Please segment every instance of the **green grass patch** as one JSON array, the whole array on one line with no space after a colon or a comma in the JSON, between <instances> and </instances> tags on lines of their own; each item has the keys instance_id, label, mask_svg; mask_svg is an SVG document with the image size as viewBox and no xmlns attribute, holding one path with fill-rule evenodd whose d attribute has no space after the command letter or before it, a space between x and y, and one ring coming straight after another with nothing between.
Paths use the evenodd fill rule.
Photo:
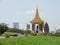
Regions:
<instances>
[{"instance_id":1,"label":"green grass patch","mask_svg":"<svg viewBox=\"0 0 60 45\"><path fill-rule=\"evenodd\" d=\"M4 38L0 39L0 45L60 45L60 37L52 36L44 36L40 35L42 36L26 36L20 37L8 38Z\"/></svg>"}]
</instances>

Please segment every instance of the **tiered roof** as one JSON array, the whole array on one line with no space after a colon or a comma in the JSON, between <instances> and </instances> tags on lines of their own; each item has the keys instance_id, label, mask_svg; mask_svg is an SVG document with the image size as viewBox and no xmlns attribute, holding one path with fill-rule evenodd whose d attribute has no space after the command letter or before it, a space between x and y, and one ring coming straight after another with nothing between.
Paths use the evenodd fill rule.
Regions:
<instances>
[{"instance_id":1,"label":"tiered roof","mask_svg":"<svg viewBox=\"0 0 60 45\"><path fill-rule=\"evenodd\" d=\"M45 22L39 17L38 8L36 8L36 14L34 18L31 22L33 24L38 23L39 24L43 24Z\"/></svg>"}]
</instances>

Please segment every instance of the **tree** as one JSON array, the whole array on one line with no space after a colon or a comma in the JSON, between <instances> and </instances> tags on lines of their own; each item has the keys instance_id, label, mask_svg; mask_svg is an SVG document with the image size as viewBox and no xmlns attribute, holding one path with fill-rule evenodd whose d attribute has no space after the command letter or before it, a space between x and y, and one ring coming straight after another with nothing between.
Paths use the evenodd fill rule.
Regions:
<instances>
[{"instance_id":1,"label":"tree","mask_svg":"<svg viewBox=\"0 0 60 45\"><path fill-rule=\"evenodd\" d=\"M4 23L0 23L0 35L4 33L8 28L8 25Z\"/></svg>"}]
</instances>

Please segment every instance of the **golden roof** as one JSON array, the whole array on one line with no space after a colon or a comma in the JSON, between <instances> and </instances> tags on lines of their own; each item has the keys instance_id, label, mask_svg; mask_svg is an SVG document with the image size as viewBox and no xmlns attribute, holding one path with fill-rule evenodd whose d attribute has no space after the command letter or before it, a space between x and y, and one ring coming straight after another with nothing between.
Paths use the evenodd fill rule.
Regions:
<instances>
[{"instance_id":1,"label":"golden roof","mask_svg":"<svg viewBox=\"0 0 60 45\"><path fill-rule=\"evenodd\" d=\"M33 24L35 23L42 24L45 22L42 20L41 20L40 16L39 18L38 8L36 8L36 13L35 18L30 22Z\"/></svg>"}]
</instances>

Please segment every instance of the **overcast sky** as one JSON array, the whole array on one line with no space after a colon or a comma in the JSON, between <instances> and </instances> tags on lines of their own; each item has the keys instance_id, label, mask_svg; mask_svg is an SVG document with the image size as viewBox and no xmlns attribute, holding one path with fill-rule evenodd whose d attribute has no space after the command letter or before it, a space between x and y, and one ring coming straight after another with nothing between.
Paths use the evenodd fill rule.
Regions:
<instances>
[{"instance_id":1,"label":"overcast sky","mask_svg":"<svg viewBox=\"0 0 60 45\"><path fill-rule=\"evenodd\" d=\"M12 27L13 26L13 22L19 22L20 26L21 29L25 29L26 28L26 24L30 24L30 21L34 18L35 14L36 6L38 5L39 12L39 16L40 16L43 21L44 19L44 22L48 22L50 29L51 30L55 30L55 28L58 29L60 28L60 0L0 0L0 23L5 23L10 24L8 25Z\"/></svg>"}]
</instances>

